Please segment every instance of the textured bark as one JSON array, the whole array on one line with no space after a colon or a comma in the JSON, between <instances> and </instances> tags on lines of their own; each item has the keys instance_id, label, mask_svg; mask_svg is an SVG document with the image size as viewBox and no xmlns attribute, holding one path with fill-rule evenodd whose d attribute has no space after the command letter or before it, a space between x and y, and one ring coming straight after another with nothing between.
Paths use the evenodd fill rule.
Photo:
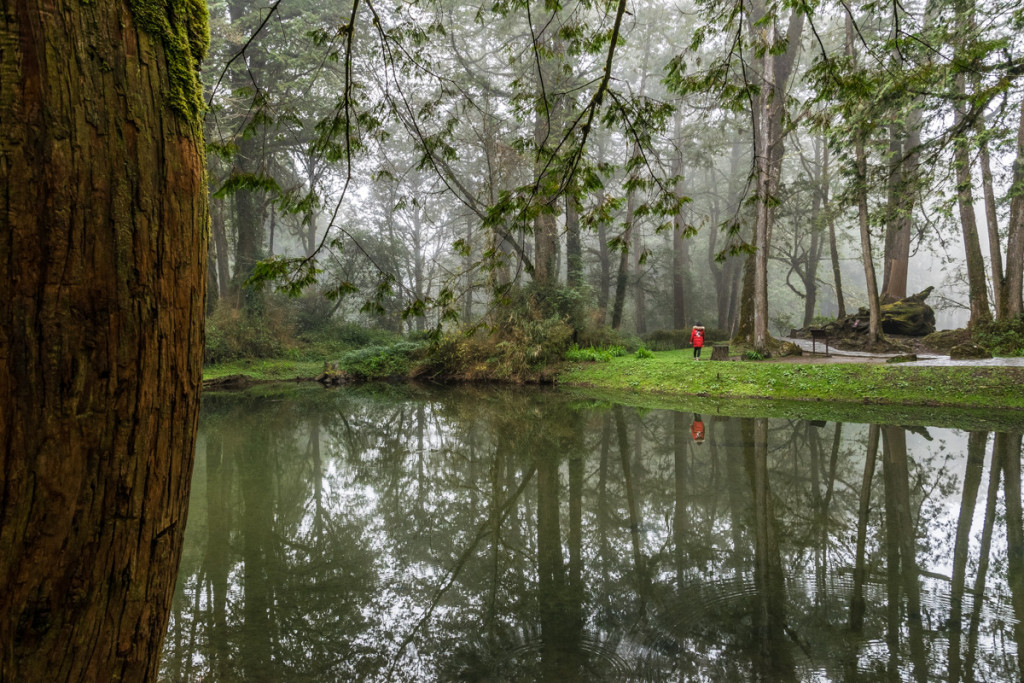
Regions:
<instances>
[{"instance_id":1,"label":"textured bark","mask_svg":"<svg viewBox=\"0 0 1024 683\"><path fill-rule=\"evenodd\" d=\"M4 0L0 24L0 329L0 586L0 681L155 681L181 549L198 414L203 336L207 219L203 148L197 114L180 88L182 71L195 81L193 54L178 45L173 53L153 31L153 16L140 12L141 26L125 1L96 2ZM198 19L205 26L205 5L178 5L174 15L157 2L157 15L175 31Z\"/></svg>"},{"instance_id":2,"label":"textured bark","mask_svg":"<svg viewBox=\"0 0 1024 683\"><path fill-rule=\"evenodd\" d=\"M954 141L954 167L956 172L957 196L965 252L969 290L971 316L969 327L992 319L988 303L987 282L984 259L981 248L974 208L973 179L967 130L963 129L965 118L965 108L967 100L967 76L962 71L954 77L954 89L958 104L954 107L954 127L961 130ZM973 2L958 0L955 4L957 15L957 37L954 49L958 52L965 50L969 32L973 31Z\"/></svg>"},{"instance_id":3,"label":"textured bark","mask_svg":"<svg viewBox=\"0 0 1024 683\"><path fill-rule=\"evenodd\" d=\"M835 293L837 302L837 318L842 319L846 314L845 303L842 284L841 270L838 251L834 216L830 204L829 194L831 182L830 170L830 153L828 145L824 143L823 160L823 204L827 218L829 241L829 247Z\"/></svg>"},{"instance_id":4,"label":"textured bark","mask_svg":"<svg viewBox=\"0 0 1024 683\"><path fill-rule=\"evenodd\" d=\"M673 311L672 320L674 329L682 329L686 328L685 275L689 268L688 246L684 239L683 234L686 228L686 222L682 211L678 211L673 217L673 229L671 237L672 249L672 291ZM677 151L672 160L671 174L678 178L674 189L677 200L684 196L682 179L683 171L681 128L681 113L677 111L674 117L674 137L676 141Z\"/></svg>"},{"instance_id":5,"label":"textured bark","mask_svg":"<svg viewBox=\"0 0 1024 683\"><path fill-rule=\"evenodd\" d=\"M785 38L778 34L774 19L768 24L771 35L764 51L757 59L760 74L759 93L752 109L756 197L754 293L753 347L759 352L768 355L768 306L767 267L783 160L785 131L783 124L787 84L799 49L804 20L804 12L794 9L790 15ZM766 14L764 3L756 0L749 7L751 25L760 25ZM774 54L784 40L787 47L782 54Z\"/></svg>"},{"instance_id":6,"label":"textured bark","mask_svg":"<svg viewBox=\"0 0 1024 683\"><path fill-rule=\"evenodd\" d=\"M575 290L583 285L583 262L581 237L577 198L572 195L566 195L566 281L569 288Z\"/></svg>"},{"instance_id":7,"label":"textured bark","mask_svg":"<svg viewBox=\"0 0 1024 683\"><path fill-rule=\"evenodd\" d=\"M1013 180L1010 192L1011 199L1006 261L1006 271L1004 285L1005 309L1007 318L1024 314L1024 102L1022 102L1017 139L1017 152L1013 165Z\"/></svg>"}]
</instances>

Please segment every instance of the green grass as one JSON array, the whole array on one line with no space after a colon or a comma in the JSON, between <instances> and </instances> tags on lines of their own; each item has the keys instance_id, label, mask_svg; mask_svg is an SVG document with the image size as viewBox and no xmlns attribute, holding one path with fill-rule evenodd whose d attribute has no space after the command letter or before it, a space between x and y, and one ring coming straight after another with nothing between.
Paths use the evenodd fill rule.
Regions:
<instances>
[{"instance_id":1,"label":"green grass","mask_svg":"<svg viewBox=\"0 0 1024 683\"><path fill-rule=\"evenodd\" d=\"M1024 369L979 367L911 367L880 364L812 364L733 361L729 362L693 361L690 351L655 352L654 357L642 361L631 357L614 358L599 364L570 363L558 377L561 385L590 387L608 391L656 393L668 397L695 397L723 399L768 399L790 401L825 401L836 403L975 408L1024 409Z\"/></svg>"},{"instance_id":2,"label":"green grass","mask_svg":"<svg viewBox=\"0 0 1024 683\"><path fill-rule=\"evenodd\" d=\"M312 378L318 376L323 370L324 358L317 360L304 360L277 358L273 359L242 359L204 366L203 373L203 381L212 380L241 375L256 381L268 381L291 380L297 378Z\"/></svg>"}]
</instances>

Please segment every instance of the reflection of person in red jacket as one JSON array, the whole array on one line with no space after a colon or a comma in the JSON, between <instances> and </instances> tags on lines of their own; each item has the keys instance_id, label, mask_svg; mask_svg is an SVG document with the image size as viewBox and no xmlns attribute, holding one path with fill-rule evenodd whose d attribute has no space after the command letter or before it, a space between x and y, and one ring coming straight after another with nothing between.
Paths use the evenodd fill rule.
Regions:
<instances>
[{"instance_id":1,"label":"reflection of person in red jacket","mask_svg":"<svg viewBox=\"0 0 1024 683\"><path fill-rule=\"evenodd\" d=\"M698 322L692 329L690 339L693 349L694 359L699 360L700 358L701 350L704 344L704 339L705 327Z\"/></svg>"},{"instance_id":2,"label":"reflection of person in red jacket","mask_svg":"<svg viewBox=\"0 0 1024 683\"><path fill-rule=\"evenodd\" d=\"M694 420L691 427L691 431L694 442L699 445L703 443L705 438L705 428L700 414L694 414Z\"/></svg>"}]
</instances>

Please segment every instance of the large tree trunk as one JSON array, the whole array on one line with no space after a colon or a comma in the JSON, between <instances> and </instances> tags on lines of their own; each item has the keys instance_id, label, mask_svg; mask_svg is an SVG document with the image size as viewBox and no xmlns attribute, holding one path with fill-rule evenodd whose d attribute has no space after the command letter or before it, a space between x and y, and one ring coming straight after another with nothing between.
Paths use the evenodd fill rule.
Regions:
<instances>
[{"instance_id":1,"label":"large tree trunk","mask_svg":"<svg viewBox=\"0 0 1024 683\"><path fill-rule=\"evenodd\" d=\"M967 130L961 130L954 141L954 165L956 173L957 197L964 243L969 291L971 316L969 327L992 319L988 303L987 280L974 209L973 179ZM964 0L956 0L957 32L955 52L967 51L966 41L973 24L973 4ZM954 111L954 126L959 129L964 126L967 90L966 73L960 72L954 77L954 90L958 98Z\"/></svg>"},{"instance_id":2,"label":"large tree trunk","mask_svg":"<svg viewBox=\"0 0 1024 683\"><path fill-rule=\"evenodd\" d=\"M0 681L155 681L181 550L198 415L205 293L207 211L197 63L207 42L205 3L189 2L186 17L163 6L135 17L129 7L139 3L4 0L0 39L0 309L0 586Z\"/></svg>"},{"instance_id":3,"label":"large tree trunk","mask_svg":"<svg viewBox=\"0 0 1024 683\"><path fill-rule=\"evenodd\" d=\"M1011 200L1004 290L1006 317L1009 318L1024 314L1024 102L1022 102L1017 139L1017 152L1013 165L1012 187L1010 192Z\"/></svg>"},{"instance_id":4,"label":"large tree trunk","mask_svg":"<svg viewBox=\"0 0 1024 683\"><path fill-rule=\"evenodd\" d=\"M764 355L768 355L768 313L767 270L777 197L782 168L785 132L783 125L787 85L799 47L804 20L804 12L795 10L791 13L785 38L778 34L774 20L769 23L765 34L771 34L763 53L758 59L761 83L757 99L752 111L754 134L754 151L756 198L756 215L754 239L755 254L754 273L754 311L753 348ZM763 2L757 1L749 7L751 25L759 25L765 16L766 10ZM786 44L785 51L777 55L778 46Z\"/></svg>"},{"instance_id":5,"label":"large tree trunk","mask_svg":"<svg viewBox=\"0 0 1024 683\"><path fill-rule=\"evenodd\" d=\"M673 215L673 228L671 237L672 247L672 300L673 304L672 325L674 329L684 329L686 325L685 277L689 267L688 245L685 241L686 220L681 210ZM674 134L677 150L672 160L672 175L677 178L674 189L677 201L683 197L683 170L681 128L681 114L677 111L674 117Z\"/></svg>"}]
</instances>

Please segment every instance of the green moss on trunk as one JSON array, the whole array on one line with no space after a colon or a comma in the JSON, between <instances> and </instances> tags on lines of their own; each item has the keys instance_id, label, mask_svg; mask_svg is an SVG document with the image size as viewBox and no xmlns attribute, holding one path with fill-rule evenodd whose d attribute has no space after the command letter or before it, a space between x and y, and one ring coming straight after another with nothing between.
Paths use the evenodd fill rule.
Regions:
<instances>
[{"instance_id":1,"label":"green moss on trunk","mask_svg":"<svg viewBox=\"0 0 1024 683\"><path fill-rule=\"evenodd\" d=\"M209 18L206 0L129 0L128 4L139 27L144 31L161 40L164 46L168 65L169 90L166 95L171 108L194 124L199 125L204 107L199 69L210 43Z\"/></svg>"}]
</instances>

